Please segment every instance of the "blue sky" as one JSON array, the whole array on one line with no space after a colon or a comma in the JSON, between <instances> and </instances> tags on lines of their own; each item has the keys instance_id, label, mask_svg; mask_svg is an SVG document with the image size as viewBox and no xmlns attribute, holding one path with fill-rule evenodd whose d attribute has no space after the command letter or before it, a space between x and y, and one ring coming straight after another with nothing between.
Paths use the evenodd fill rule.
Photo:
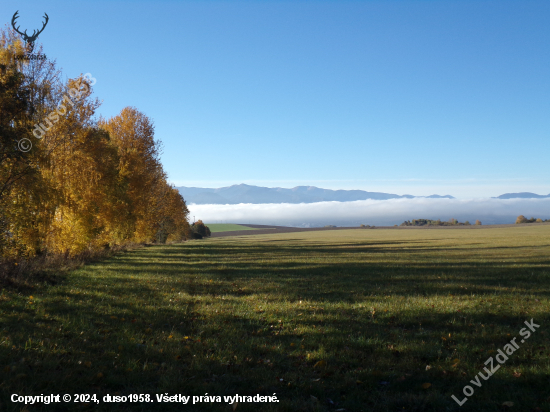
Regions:
<instances>
[{"instance_id":1,"label":"blue sky","mask_svg":"<svg viewBox=\"0 0 550 412\"><path fill-rule=\"evenodd\" d=\"M550 194L550 5L547 0L368 1L1 1L1 23L9 23L14 12L19 10L21 28L40 28L43 11L51 18L39 40L69 78L89 71L97 80L95 95L104 101L99 113L110 118L126 106L135 106L155 121L157 137L165 143L162 160L171 181L180 186L217 187L240 183L287 187L311 185L327 188L360 189L413 195L450 194L461 198L495 196L512 190Z\"/></svg>"}]
</instances>

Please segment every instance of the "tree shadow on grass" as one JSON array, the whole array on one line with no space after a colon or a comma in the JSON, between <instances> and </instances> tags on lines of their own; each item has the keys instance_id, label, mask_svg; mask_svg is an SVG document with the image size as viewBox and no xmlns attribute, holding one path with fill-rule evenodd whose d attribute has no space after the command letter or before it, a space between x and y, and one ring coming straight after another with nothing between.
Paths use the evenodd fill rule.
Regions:
<instances>
[{"instance_id":1,"label":"tree shadow on grass","mask_svg":"<svg viewBox=\"0 0 550 412\"><path fill-rule=\"evenodd\" d=\"M135 251L84 268L75 275L81 283L51 289L37 310L26 296L10 296L10 300L0 301L2 324L0 332L0 368L3 372L1 410L20 410L22 406L9 403L10 394L87 393L107 394L162 393L192 395L270 395L277 392L280 404L240 404L238 410L328 410L424 411L447 410L500 410L501 402L510 401L527 408L542 407L548 394L548 368L549 342L543 329L550 318L533 300L535 296L548 305L548 260L542 257L517 267L517 262L491 263L471 257L457 261L432 262L421 248L408 248L394 254L393 246L369 245L354 248L257 246L206 243L196 247L174 245ZM487 380L461 408L449 397L452 393L462 400L461 389L483 369L485 360L517 335L532 312L541 328L508 359L506 367ZM428 300L453 294L458 300L471 297L474 290L477 303L520 295L524 300L524 313L508 307L498 315L493 307L458 311L433 310ZM181 410L181 404L116 404L119 410ZM86 405L32 406L32 410L88 410ZM196 404L195 410L227 410L227 404ZM388 295L387 313L371 306ZM420 306L409 308L402 305L403 299L414 299ZM93 410L113 410L114 404L99 404ZM514 368L523 373L517 378L512 373ZM431 383L429 390L421 387L425 382Z\"/></svg>"}]
</instances>

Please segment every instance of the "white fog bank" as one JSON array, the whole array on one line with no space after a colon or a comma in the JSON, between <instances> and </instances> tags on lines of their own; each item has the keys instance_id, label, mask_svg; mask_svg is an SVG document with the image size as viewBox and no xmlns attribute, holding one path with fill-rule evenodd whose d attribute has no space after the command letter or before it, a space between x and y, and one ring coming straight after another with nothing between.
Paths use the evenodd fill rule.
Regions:
<instances>
[{"instance_id":1,"label":"white fog bank","mask_svg":"<svg viewBox=\"0 0 550 412\"><path fill-rule=\"evenodd\" d=\"M550 219L550 199L469 199L433 199L418 198L414 199L367 200L347 202L323 202L304 204L249 204L227 205L188 205L190 215L207 223L239 223L309 227L332 225L342 226L371 225L390 225L399 224L406 220L423 218L443 221L455 218L462 222L468 220L473 224L477 218L484 224L514 223L517 216L521 214L528 218L532 217L546 219Z\"/></svg>"}]
</instances>

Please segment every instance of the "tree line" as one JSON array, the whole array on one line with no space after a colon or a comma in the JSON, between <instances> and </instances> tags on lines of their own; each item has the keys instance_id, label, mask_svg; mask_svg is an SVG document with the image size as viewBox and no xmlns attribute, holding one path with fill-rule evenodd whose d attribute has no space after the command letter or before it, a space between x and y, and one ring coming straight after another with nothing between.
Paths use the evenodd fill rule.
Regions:
<instances>
[{"instance_id":1,"label":"tree line","mask_svg":"<svg viewBox=\"0 0 550 412\"><path fill-rule=\"evenodd\" d=\"M467 226L472 224L468 221L460 222L456 219L452 218L447 221L425 219L414 219L411 221L405 221L399 226L461 226L465 225ZM474 225L482 225L481 220L476 220Z\"/></svg>"},{"instance_id":2,"label":"tree line","mask_svg":"<svg viewBox=\"0 0 550 412\"><path fill-rule=\"evenodd\" d=\"M167 182L167 176L160 161L161 142L155 138L153 121L134 107L126 107L116 116L109 119L95 118L100 101L91 97L94 82L86 75L64 81L54 61L18 59L27 52L17 33L8 28L0 32L0 262L16 261L47 253L74 256L86 250L95 250L130 243L178 241L190 236L187 205L179 192Z\"/></svg>"},{"instance_id":3,"label":"tree line","mask_svg":"<svg viewBox=\"0 0 550 412\"><path fill-rule=\"evenodd\" d=\"M529 219L522 215L519 215L517 218L515 223L517 224L528 223L543 223L550 222L550 219L546 219L544 220L540 218L536 218L532 217Z\"/></svg>"}]
</instances>

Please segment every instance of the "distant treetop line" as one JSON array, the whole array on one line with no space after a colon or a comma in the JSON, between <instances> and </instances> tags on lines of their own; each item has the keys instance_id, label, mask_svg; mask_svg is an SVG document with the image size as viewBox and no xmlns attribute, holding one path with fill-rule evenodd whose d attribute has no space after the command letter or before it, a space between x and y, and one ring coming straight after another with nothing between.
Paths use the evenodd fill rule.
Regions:
<instances>
[{"instance_id":1,"label":"distant treetop line","mask_svg":"<svg viewBox=\"0 0 550 412\"><path fill-rule=\"evenodd\" d=\"M336 201L343 202L372 199L377 200L383 200L404 198L411 199L416 198L455 199L450 195L437 195L425 196L401 195L378 192L372 192L361 190L334 190L318 188L313 186L298 186L290 189L286 188L272 188L241 184L218 188L176 187L188 204L232 204L249 203L253 204L274 203L289 203L293 204L304 203L313 203L325 201ZM526 192L508 193L495 197L495 199L530 198L550 198L550 195L542 195Z\"/></svg>"},{"instance_id":2,"label":"distant treetop line","mask_svg":"<svg viewBox=\"0 0 550 412\"><path fill-rule=\"evenodd\" d=\"M423 219L414 219L411 221L407 221L403 222L400 226L461 226L465 225L468 226L472 224L468 221L463 222L465 223L460 222L456 219L453 218L448 221L435 220ZM480 225L482 224L480 220L476 220L475 224Z\"/></svg>"},{"instance_id":3,"label":"distant treetop line","mask_svg":"<svg viewBox=\"0 0 550 412\"><path fill-rule=\"evenodd\" d=\"M515 223L517 224L528 223L539 223L550 222L550 219L542 220L544 219L531 217L531 219L527 219L525 216L521 215L520 214L517 218Z\"/></svg>"}]
</instances>

